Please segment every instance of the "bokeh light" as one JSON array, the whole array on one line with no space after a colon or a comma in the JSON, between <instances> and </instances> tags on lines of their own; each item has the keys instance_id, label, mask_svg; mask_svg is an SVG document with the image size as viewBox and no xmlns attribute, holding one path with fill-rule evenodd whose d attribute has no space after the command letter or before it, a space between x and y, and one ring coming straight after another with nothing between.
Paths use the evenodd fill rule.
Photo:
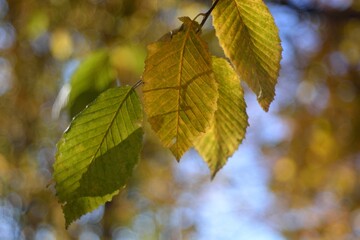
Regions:
<instances>
[{"instance_id":1,"label":"bokeh light","mask_svg":"<svg viewBox=\"0 0 360 240\"><path fill-rule=\"evenodd\" d=\"M244 142L214 179L210 180L210 171L195 150L190 150L179 163L158 142L150 129L146 129L142 158L126 188L111 202L84 216L66 231L61 207L56 198L52 174L56 143L70 121L67 106L72 74L87 56L100 49L111 49L110 62L116 73L115 85L132 84L141 78L147 45L171 30L179 27L178 17L185 15L193 17L209 8L211 1L196 0L118 1L89 0L13 1L0 0L0 239L95 239L262 239L266 240L295 239L360 239L360 197L359 193L360 147L360 96L360 0L312 0L266 1L278 25L283 49L281 68L275 99L268 113L262 112L253 93L245 86L250 125ZM202 35L209 43L214 54L223 56L210 22L205 25Z\"/></svg>"}]
</instances>

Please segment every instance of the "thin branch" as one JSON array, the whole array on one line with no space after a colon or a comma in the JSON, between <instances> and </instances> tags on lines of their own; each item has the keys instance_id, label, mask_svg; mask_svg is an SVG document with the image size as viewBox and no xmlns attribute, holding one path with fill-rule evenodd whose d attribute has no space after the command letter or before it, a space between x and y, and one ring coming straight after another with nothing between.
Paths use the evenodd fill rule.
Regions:
<instances>
[{"instance_id":1,"label":"thin branch","mask_svg":"<svg viewBox=\"0 0 360 240\"><path fill-rule=\"evenodd\" d=\"M309 16L316 16L323 17L337 21L342 20L356 19L360 19L360 11L356 10L353 8L344 9L344 10L329 8L318 6L315 4L308 4L301 6L295 4L291 1L287 0L268 0L265 2L269 3L274 4L281 6L287 7L295 11L299 14L301 15L306 14Z\"/></svg>"},{"instance_id":2,"label":"thin branch","mask_svg":"<svg viewBox=\"0 0 360 240\"><path fill-rule=\"evenodd\" d=\"M205 13L202 13L197 16L196 17L196 18L201 15L202 17L203 15L203 20L201 22L199 27L197 31L197 33L200 31L210 15L213 10L216 6L218 4L219 0L216 0L212 5L210 9Z\"/></svg>"},{"instance_id":3,"label":"thin branch","mask_svg":"<svg viewBox=\"0 0 360 240\"><path fill-rule=\"evenodd\" d=\"M145 83L142 81L142 79L138 80L132 87L134 89L135 89L141 85Z\"/></svg>"}]
</instances>

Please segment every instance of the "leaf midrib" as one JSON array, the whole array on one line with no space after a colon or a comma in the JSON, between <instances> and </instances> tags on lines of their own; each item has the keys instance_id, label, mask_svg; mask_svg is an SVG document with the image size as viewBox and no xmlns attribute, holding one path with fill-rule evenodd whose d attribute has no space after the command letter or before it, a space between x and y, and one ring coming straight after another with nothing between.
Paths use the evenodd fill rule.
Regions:
<instances>
[{"instance_id":1,"label":"leaf midrib","mask_svg":"<svg viewBox=\"0 0 360 240\"><path fill-rule=\"evenodd\" d=\"M178 104L177 115L176 134L176 144L178 141L179 132L180 118L180 110L181 92L181 82L183 70L184 55L186 43L187 43L188 39L190 33L192 28L193 23L192 20L190 25L189 25L185 35L184 40L182 44L180 55L179 73L178 82L178 87L179 85L178 92ZM179 148L177 145L177 154L176 158L180 157L179 156Z\"/></svg>"},{"instance_id":2,"label":"leaf midrib","mask_svg":"<svg viewBox=\"0 0 360 240\"><path fill-rule=\"evenodd\" d=\"M258 58L258 54L252 49L255 48L255 44L254 44L252 35L249 30L249 28L245 22L241 12L240 9L241 8L240 3L239 3L235 0L234 0L236 7L237 5L236 9L238 13L239 17L244 25L245 27L246 32L249 37L248 37L250 40L251 48L249 48L253 54L254 56L255 54L255 60L258 65L262 67ZM259 85L261 85L259 80Z\"/></svg>"},{"instance_id":3,"label":"leaf midrib","mask_svg":"<svg viewBox=\"0 0 360 240\"><path fill-rule=\"evenodd\" d=\"M120 103L118 108L114 114L113 118L112 118L110 123L109 126L105 132L103 137L101 141L96 150L96 151L91 158L90 162L91 164L97 155L109 132L111 127L114 123L115 119L123 105L124 104L131 93L131 91L134 89L130 88L129 87L129 91L128 91L123 99L124 100ZM80 180L82 178L81 176ZM87 166L86 168L88 168Z\"/></svg>"},{"instance_id":4,"label":"leaf midrib","mask_svg":"<svg viewBox=\"0 0 360 240\"><path fill-rule=\"evenodd\" d=\"M83 175L86 171L90 165L94 160L102 146L107 136L108 135L112 125L113 125L117 115L119 114L119 112L131 93L133 89L134 88L129 88L128 92L126 94L122 95L123 97L124 95L123 100L119 105L114 114L109 124L107 125L109 126L103 134L103 136L100 143L96 145L98 146L95 152L88 157L90 158L84 158L83 161L87 160L85 159L90 159L89 164L87 164L82 168L81 168L79 172L83 172L81 173L81 177L77 180L73 182L69 182L71 183L65 186L70 187L77 183L76 182L81 180ZM74 174L67 178L62 181L66 182L69 178L70 179L77 173L74 173ZM74 189L68 192L68 194L72 195L77 188ZM121 94L120 96L117 97L121 97Z\"/></svg>"}]
</instances>

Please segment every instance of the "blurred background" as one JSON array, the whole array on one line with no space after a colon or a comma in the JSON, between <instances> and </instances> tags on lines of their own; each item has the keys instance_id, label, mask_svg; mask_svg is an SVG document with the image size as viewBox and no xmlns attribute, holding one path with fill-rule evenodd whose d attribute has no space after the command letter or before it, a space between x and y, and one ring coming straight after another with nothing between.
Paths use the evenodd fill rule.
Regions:
<instances>
[{"instance_id":1,"label":"blurred background","mask_svg":"<svg viewBox=\"0 0 360 240\"><path fill-rule=\"evenodd\" d=\"M41 240L66 239L96 240L101 239L127 240L138 239L211 239L247 240L318 239L360 239L360 0L280 0L266 1L279 28L283 49L282 67L276 91L277 95L268 113L264 113L258 105L255 97L247 88L246 95L250 125L243 143L212 182L206 165L194 150L190 150L179 163L164 149L148 129L141 160L125 190L110 203L85 216L65 230L61 207L57 201L52 180L52 168L57 142L75 114L101 91L114 85L133 84L141 77L147 45L181 24L176 17L184 16L195 17L198 13L207 11L211 5L211 0L134 0L130 1L110 0L45 0L0 0L0 240L31 239ZM214 55L223 55L216 39L209 19L203 30L203 36L208 42Z\"/></svg>"}]
</instances>

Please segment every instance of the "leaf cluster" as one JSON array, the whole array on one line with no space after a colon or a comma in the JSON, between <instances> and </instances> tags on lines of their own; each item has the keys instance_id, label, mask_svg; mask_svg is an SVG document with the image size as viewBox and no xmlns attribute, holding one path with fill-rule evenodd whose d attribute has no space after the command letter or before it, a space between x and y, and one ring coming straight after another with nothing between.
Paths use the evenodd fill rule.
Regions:
<instances>
[{"instance_id":1,"label":"leaf cluster","mask_svg":"<svg viewBox=\"0 0 360 240\"><path fill-rule=\"evenodd\" d=\"M271 14L262 0L217 0L206 14L198 14L205 18L201 24L187 17L179 18L182 24L179 28L166 34L157 41L149 45L142 80L132 87L126 86L105 90L114 80L111 64L106 53L100 52L83 62L74 75L72 83L83 90L79 91L97 95L102 92L98 97L75 117L59 142L54 169L54 176L58 198L62 204L67 226L82 215L111 200L125 185L139 159L143 140L143 108L150 125L164 147L169 149L178 161L193 146L207 163L214 177L236 150L244 138L248 122L244 94L239 77L254 91L261 106L267 111L275 95L275 87L280 67L281 49L278 31ZM212 56L206 43L200 34L203 23L212 13L215 32L228 59ZM75 105L77 95L73 93L70 97L72 109L71 114L76 115L79 107ZM134 89L142 84L143 102ZM95 71L98 64L105 64L104 72ZM84 78L90 79L86 85L77 84ZM100 78L106 79L101 84L97 84Z\"/></svg>"}]
</instances>

